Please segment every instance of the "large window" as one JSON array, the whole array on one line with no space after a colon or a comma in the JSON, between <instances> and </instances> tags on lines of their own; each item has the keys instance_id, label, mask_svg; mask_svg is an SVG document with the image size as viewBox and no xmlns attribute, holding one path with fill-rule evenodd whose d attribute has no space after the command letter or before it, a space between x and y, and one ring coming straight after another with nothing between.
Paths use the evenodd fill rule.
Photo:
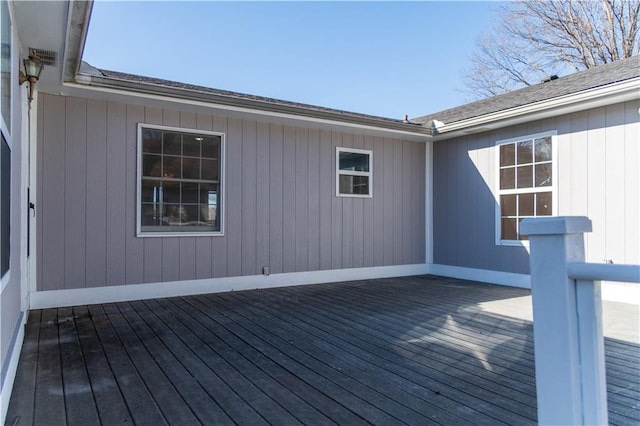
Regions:
<instances>
[{"instance_id":1,"label":"large window","mask_svg":"<svg viewBox=\"0 0 640 426\"><path fill-rule=\"evenodd\" d=\"M222 134L210 132L193 131L157 126L139 125L138 158L138 236L205 235L222 234L223 178L224 138Z\"/></svg>"},{"instance_id":2,"label":"large window","mask_svg":"<svg viewBox=\"0 0 640 426\"><path fill-rule=\"evenodd\" d=\"M0 151L0 278L5 277L10 267L10 250L11 182L11 93L12 71L12 33L8 2L3 0L0 4L0 126L1 130Z\"/></svg>"},{"instance_id":3,"label":"large window","mask_svg":"<svg viewBox=\"0 0 640 426\"><path fill-rule=\"evenodd\" d=\"M336 196L366 197L372 197L372 151L366 150L341 148L337 148L336 155Z\"/></svg>"},{"instance_id":4,"label":"large window","mask_svg":"<svg viewBox=\"0 0 640 426\"><path fill-rule=\"evenodd\" d=\"M11 150L3 134L1 135L0 158L0 248L0 277L3 277L10 267L10 214L11 210L10 205L11 195L10 197L11 157Z\"/></svg>"},{"instance_id":5,"label":"large window","mask_svg":"<svg viewBox=\"0 0 640 426\"><path fill-rule=\"evenodd\" d=\"M0 1L0 77L1 81L0 88L0 106L1 116L8 131L10 131L11 121L11 63L12 59L11 54L11 22L8 5L8 1Z\"/></svg>"},{"instance_id":6,"label":"large window","mask_svg":"<svg viewBox=\"0 0 640 426\"><path fill-rule=\"evenodd\" d=\"M546 134L498 142L499 169L498 180L499 205L497 215L499 219L497 229L497 238L500 243L513 241L526 240L526 236L520 234L520 224L523 219L532 217L553 215L555 211L554 200L554 139L552 134Z\"/></svg>"}]
</instances>

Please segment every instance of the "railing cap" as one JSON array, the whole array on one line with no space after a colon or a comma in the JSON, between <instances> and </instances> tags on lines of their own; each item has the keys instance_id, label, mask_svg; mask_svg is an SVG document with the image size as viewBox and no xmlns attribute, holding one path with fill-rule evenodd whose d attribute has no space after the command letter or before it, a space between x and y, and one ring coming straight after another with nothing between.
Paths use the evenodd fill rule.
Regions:
<instances>
[{"instance_id":1,"label":"railing cap","mask_svg":"<svg viewBox=\"0 0 640 426\"><path fill-rule=\"evenodd\" d=\"M553 235L576 234L588 232L592 232L592 224L591 220L583 216L559 216L557 217L541 217L525 219L521 222L520 229L521 234L532 236L537 235Z\"/></svg>"}]
</instances>

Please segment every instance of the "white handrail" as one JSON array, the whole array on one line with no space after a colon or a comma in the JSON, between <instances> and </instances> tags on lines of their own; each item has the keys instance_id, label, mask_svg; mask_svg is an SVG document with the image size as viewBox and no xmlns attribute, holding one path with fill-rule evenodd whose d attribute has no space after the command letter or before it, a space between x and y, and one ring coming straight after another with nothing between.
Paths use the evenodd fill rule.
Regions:
<instances>
[{"instance_id":1,"label":"white handrail","mask_svg":"<svg viewBox=\"0 0 640 426\"><path fill-rule=\"evenodd\" d=\"M568 263L568 276L573 279L580 280L608 281L627 282L640 283L640 266L636 265L608 264L586 263L580 262Z\"/></svg>"}]
</instances>

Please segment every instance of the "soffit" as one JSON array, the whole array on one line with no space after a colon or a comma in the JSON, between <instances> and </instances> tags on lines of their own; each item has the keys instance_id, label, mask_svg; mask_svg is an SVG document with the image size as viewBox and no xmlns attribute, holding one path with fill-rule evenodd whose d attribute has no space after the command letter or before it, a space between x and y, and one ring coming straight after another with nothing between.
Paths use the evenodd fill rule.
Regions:
<instances>
[{"instance_id":1,"label":"soffit","mask_svg":"<svg viewBox=\"0 0 640 426\"><path fill-rule=\"evenodd\" d=\"M45 66L41 74L39 82L43 84L56 84L61 81L66 34L69 2L64 1L18 1L14 4L14 24L17 29L22 49L20 53L21 59L29 56L29 47L57 52L57 66Z\"/></svg>"}]
</instances>

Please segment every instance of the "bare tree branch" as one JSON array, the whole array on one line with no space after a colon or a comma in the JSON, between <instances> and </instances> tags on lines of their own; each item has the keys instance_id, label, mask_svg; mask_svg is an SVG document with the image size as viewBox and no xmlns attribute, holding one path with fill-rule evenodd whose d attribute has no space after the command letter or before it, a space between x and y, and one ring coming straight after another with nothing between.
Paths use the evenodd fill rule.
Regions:
<instances>
[{"instance_id":1,"label":"bare tree branch","mask_svg":"<svg viewBox=\"0 0 640 426\"><path fill-rule=\"evenodd\" d=\"M640 0L601 0L597 1L579 0L527 0L503 4L498 23L492 33L479 39L477 43L477 51L470 59L471 66L464 73L466 92L476 99L535 84L554 74L560 74L587 69L606 63L636 55L640 52L640 29L638 23L640 12Z\"/></svg>"}]
</instances>

